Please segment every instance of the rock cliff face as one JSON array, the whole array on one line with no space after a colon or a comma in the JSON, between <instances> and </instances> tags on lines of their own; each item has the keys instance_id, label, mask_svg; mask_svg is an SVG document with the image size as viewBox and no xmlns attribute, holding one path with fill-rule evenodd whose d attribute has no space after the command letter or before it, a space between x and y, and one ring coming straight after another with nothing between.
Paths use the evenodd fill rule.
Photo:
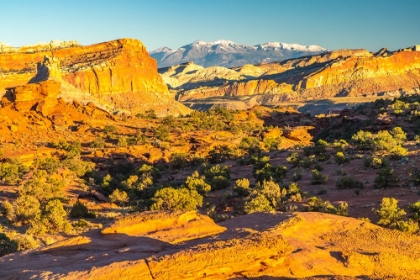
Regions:
<instances>
[{"instance_id":1,"label":"rock cliff face","mask_svg":"<svg viewBox=\"0 0 420 280\"><path fill-rule=\"evenodd\" d=\"M211 71L214 67L193 71L187 70L194 67L182 65L159 70L164 79L180 101L187 101L219 96L238 96L265 95L264 100L268 102L297 101L335 97L356 97L370 95L378 96L390 93L406 93L419 92L420 84L420 54L416 47L389 53L385 48L374 55L365 50L339 50L316 55L267 64L251 65L222 70L218 67L218 71Z\"/></svg>"},{"instance_id":2,"label":"rock cliff face","mask_svg":"<svg viewBox=\"0 0 420 280\"><path fill-rule=\"evenodd\" d=\"M99 103L108 103L110 107L127 109L131 111L143 111L149 109L155 109L160 113L185 113L188 109L174 101L162 79L158 74L156 61L148 55L146 49L140 41L131 39L121 39L113 41L87 46L80 46L76 42L43 44L35 46L16 48L2 46L0 50L0 95L5 95L6 89L25 85L29 82L33 83L48 80L56 80L63 84L61 93L65 99L72 99L73 92L75 98L83 93Z\"/></svg>"}]
</instances>

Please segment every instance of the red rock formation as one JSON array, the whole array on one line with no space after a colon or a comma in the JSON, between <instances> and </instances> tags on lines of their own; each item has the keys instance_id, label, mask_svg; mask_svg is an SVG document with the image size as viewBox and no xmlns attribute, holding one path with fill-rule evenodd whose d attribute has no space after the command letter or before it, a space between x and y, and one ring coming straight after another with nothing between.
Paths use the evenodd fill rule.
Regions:
<instances>
[{"instance_id":1,"label":"red rock formation","mask_svg":"<svg viewBox=\"0 0 420 280\"><path fill-rule=\"evenodd\" d=\"M208 80L219 81L210 83L201 78L202 83L185 83L176 88L178 99L182 101L219 96L235 96L264 94L265 95L279 95L284 96L278 100L305 100L343 96L357 97L356 96L391 94L402 92L420 92L420 52L413 48L392 52L383 50L374 55L365 50L344 50L334 51L315 56L299 58L280 62L252 66L248 65L241 67L233 68L236 72L242 74L241 79L233 80L227 76L215 78L208 76ZM178 81L171 80L174 85ZM194 76L189 78L194 81ZM181 76L176 78L183 80ZM161 73L165 77L165 72Z\"/></svg>"},{"instance_id":2,"label":"red rock formation","mask_svg":"<svg viewBox=\"0 0 420 280\"><path fill-rule=\"evenodd\" d=\"M80 46L73 44L58 47L54 45L42 45L29 48L13 49L7 49L0 53L0 95L5 89L24 85L29 81L36 82L52 79L58 79L65 82L67 91L77 91L89 94L94 98L113 104L118 107L134 111L155 108L165 113L185 113L187 109L174 101L168 91L167 87L157 72L157 62L147 54L146 49L140 41L131 39L120 39L118 40L87 46Z\"/></svg>"}]
</instances>

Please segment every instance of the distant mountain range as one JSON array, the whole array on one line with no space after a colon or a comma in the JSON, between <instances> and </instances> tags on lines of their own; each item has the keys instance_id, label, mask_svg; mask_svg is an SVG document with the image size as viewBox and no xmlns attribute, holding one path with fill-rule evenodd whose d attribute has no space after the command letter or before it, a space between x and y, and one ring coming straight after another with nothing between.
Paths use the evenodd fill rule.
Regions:
<instances>
[{"instance_id":1,"label":"distant mountain range","mask_svg":"<svg viewBox=\"0 0 420 280\"><path fill-rule=\"evenodd\" d=\"M159 68L175 65L187 62L193 62L204 67L215 66L233 67L237 66L241 66L245 64L252 64L265 63L303 56L318 54L327 50L317 45L304 46L297 44L292 44L273 42L253 46L247 45L237 44L231 41L225 40L220 40L213 42L207 42L199 40L176 49L171 49L167 47L162 47L150 52L150 55L157 60Z\"/></svg>"}]
</instances>

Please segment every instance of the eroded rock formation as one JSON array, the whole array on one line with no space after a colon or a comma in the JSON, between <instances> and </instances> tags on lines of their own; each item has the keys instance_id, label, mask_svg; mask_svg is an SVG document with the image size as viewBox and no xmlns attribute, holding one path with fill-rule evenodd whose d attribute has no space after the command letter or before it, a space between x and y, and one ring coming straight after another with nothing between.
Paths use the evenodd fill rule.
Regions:
<instances>
[{"instance_id":1,"label":"eroded rock formation","mask_svg":"<svg viewBox=\"0 0 420 280\"><path fill-rule=\"evenodd\" d=\"M182 65L159 70L164 79L177 96L179 101L189 101L220 96L238 97L243 96L264 95L259 104L274 104L284 101L306 100L337 97L359 97L372 95L377 96L389 94L399 94L420 92L420 52L417 47L413 47L393 52L382 50L375 54L369 52L365 50L342 50L327 52L322 54L266 64L254 65L248 65L224 70L220 67L212 67L190 71L195 67Z\"/></svg>"},{"instance_id":2,"label":"eroded rock formation","mask_svg":"<svg viewBox=\"0 0 420 280\"><path fill-rule=\"evenodd\" d=\"M186 108L173 100L161 78L158 74L156 61L148 55L146 49L140 41L131 39L120 39L118 40L87 46L81 46L75 43L61 44L52 43L45 45L18 48L14 48L2 46L0 54L0 95L7 95L6 90L24 85L49 80L55 80L62 84L59 96L68 101L74 99L78 100L82 95L88 101L107 104L115 109L120 108L129 110L133 112L155 109L159 115L169 113L176 114L188 112Z\"/></svg>"},{"instance_id":3,"label":"eroded rock formation","mask_svg":"<svg viewBox=\"0 0 420 280\"><path fill-rule=\"evenodd\" d=\"M70 238L40 249L12 254L0 258L0 278L5 279L178 279L246 279L259 277L297 279L303 278L308 279L353 279L357 278L378 279L420 279L420 268L417 264L420 256L420 240L418 236L381 228L368 222L340 216L318 213L256 213L235 218L216 225L208 218L193 212L179 213L152 212L138 215L132 219L128 218L104 229L108 233L103 235L98 231L92 231L87 236ZM176 227L176 236L191 236L191 232L201 231L195 238L172 240L168 243L166 231ZM139 231L139 226L132 221L148 221L146 229ZM137 234L130 235L119 232L119 228L129 232Z\"/></svg>"}]
</instances>

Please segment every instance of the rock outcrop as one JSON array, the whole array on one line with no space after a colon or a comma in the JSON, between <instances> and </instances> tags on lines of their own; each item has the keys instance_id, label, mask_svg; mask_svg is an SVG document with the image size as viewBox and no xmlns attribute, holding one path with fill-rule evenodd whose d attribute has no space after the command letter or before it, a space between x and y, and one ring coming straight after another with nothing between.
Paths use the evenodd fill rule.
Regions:
<instances>
[{"instance_id":1,"label":"rock outcrop","mask_svg":"<svg viewBox=\"0 0 420 280\"><path fill-rule=\"evenodd\" d=\"M39 249L12 254L0 258L0 278L5 279L178 279L246 279L263 277L277 279L333 279L420 279L420 269L418 262L420 255L420 237L382 228L365 221L334 215L318 213L256 213L235 218L216 225L212 222L193 212L168 214L168 222L165 222L165 212L141 214L132 219L139 220L144 214L148 229L144 233L136 232L135 236L117 232L103 235L98 231L93 231L84 236L70 238ZM201 226L200 232L204 233L208 225L211 228L209 232L189 240L167 241L164 232L173 221L177 221L177 236L190 236L191 230ZM126 220L110 227L111 231L125 226L135 228L131 220ZM150 219L152 215L159 217L156 221ZM197 223L189 218L199 219ZM214 227L220 230L214 232Z\"/></svg>"},{"instance_id":2,"label":"rock outcrop","mask_svg":"<svg viewBox=\"0 0 420 280\"><path fill-rule=\"evenodd\" d=\"M87 46L81 46L74 42L63 44L54 43L18 48L14 48L2 46L0 54L0 94L7 95L5 91L8 89L26 85L28 83L34 83L49 80L54 80L62 83L60 94L67 102L84 95L85 99L93 102L107 104L109 108L121 108L133 112L154 109L160 114L172 113L173 114L186 113L189 109L174 101L166 86L157 72L157 65L155 60L149 56L144 46L140 41L131 39L120 39L118 40Z\"/></svg>"},{"instance_id":3,"label":"rock outcrop","mask_svg":"<svg viewBox=\"0 0 420 280\"><path fill-rule=\"evenodd\" d=\"M300 101L336 97L353 97L389 95L420 92L420 52L414 47L394 52L382 50L375 54L369 52L365 50L341 50L328 52L318 55L299 58L266 64L254 65L247 65L223 70L218 67L217 71L212 71L212 67L189 72L190 66L181 65L159 70L162 76L179 100L183 102L190 102L220 96L234 97L264 95L259 104L274 104L286 101Z\"/></svg>"}]
</instances>

